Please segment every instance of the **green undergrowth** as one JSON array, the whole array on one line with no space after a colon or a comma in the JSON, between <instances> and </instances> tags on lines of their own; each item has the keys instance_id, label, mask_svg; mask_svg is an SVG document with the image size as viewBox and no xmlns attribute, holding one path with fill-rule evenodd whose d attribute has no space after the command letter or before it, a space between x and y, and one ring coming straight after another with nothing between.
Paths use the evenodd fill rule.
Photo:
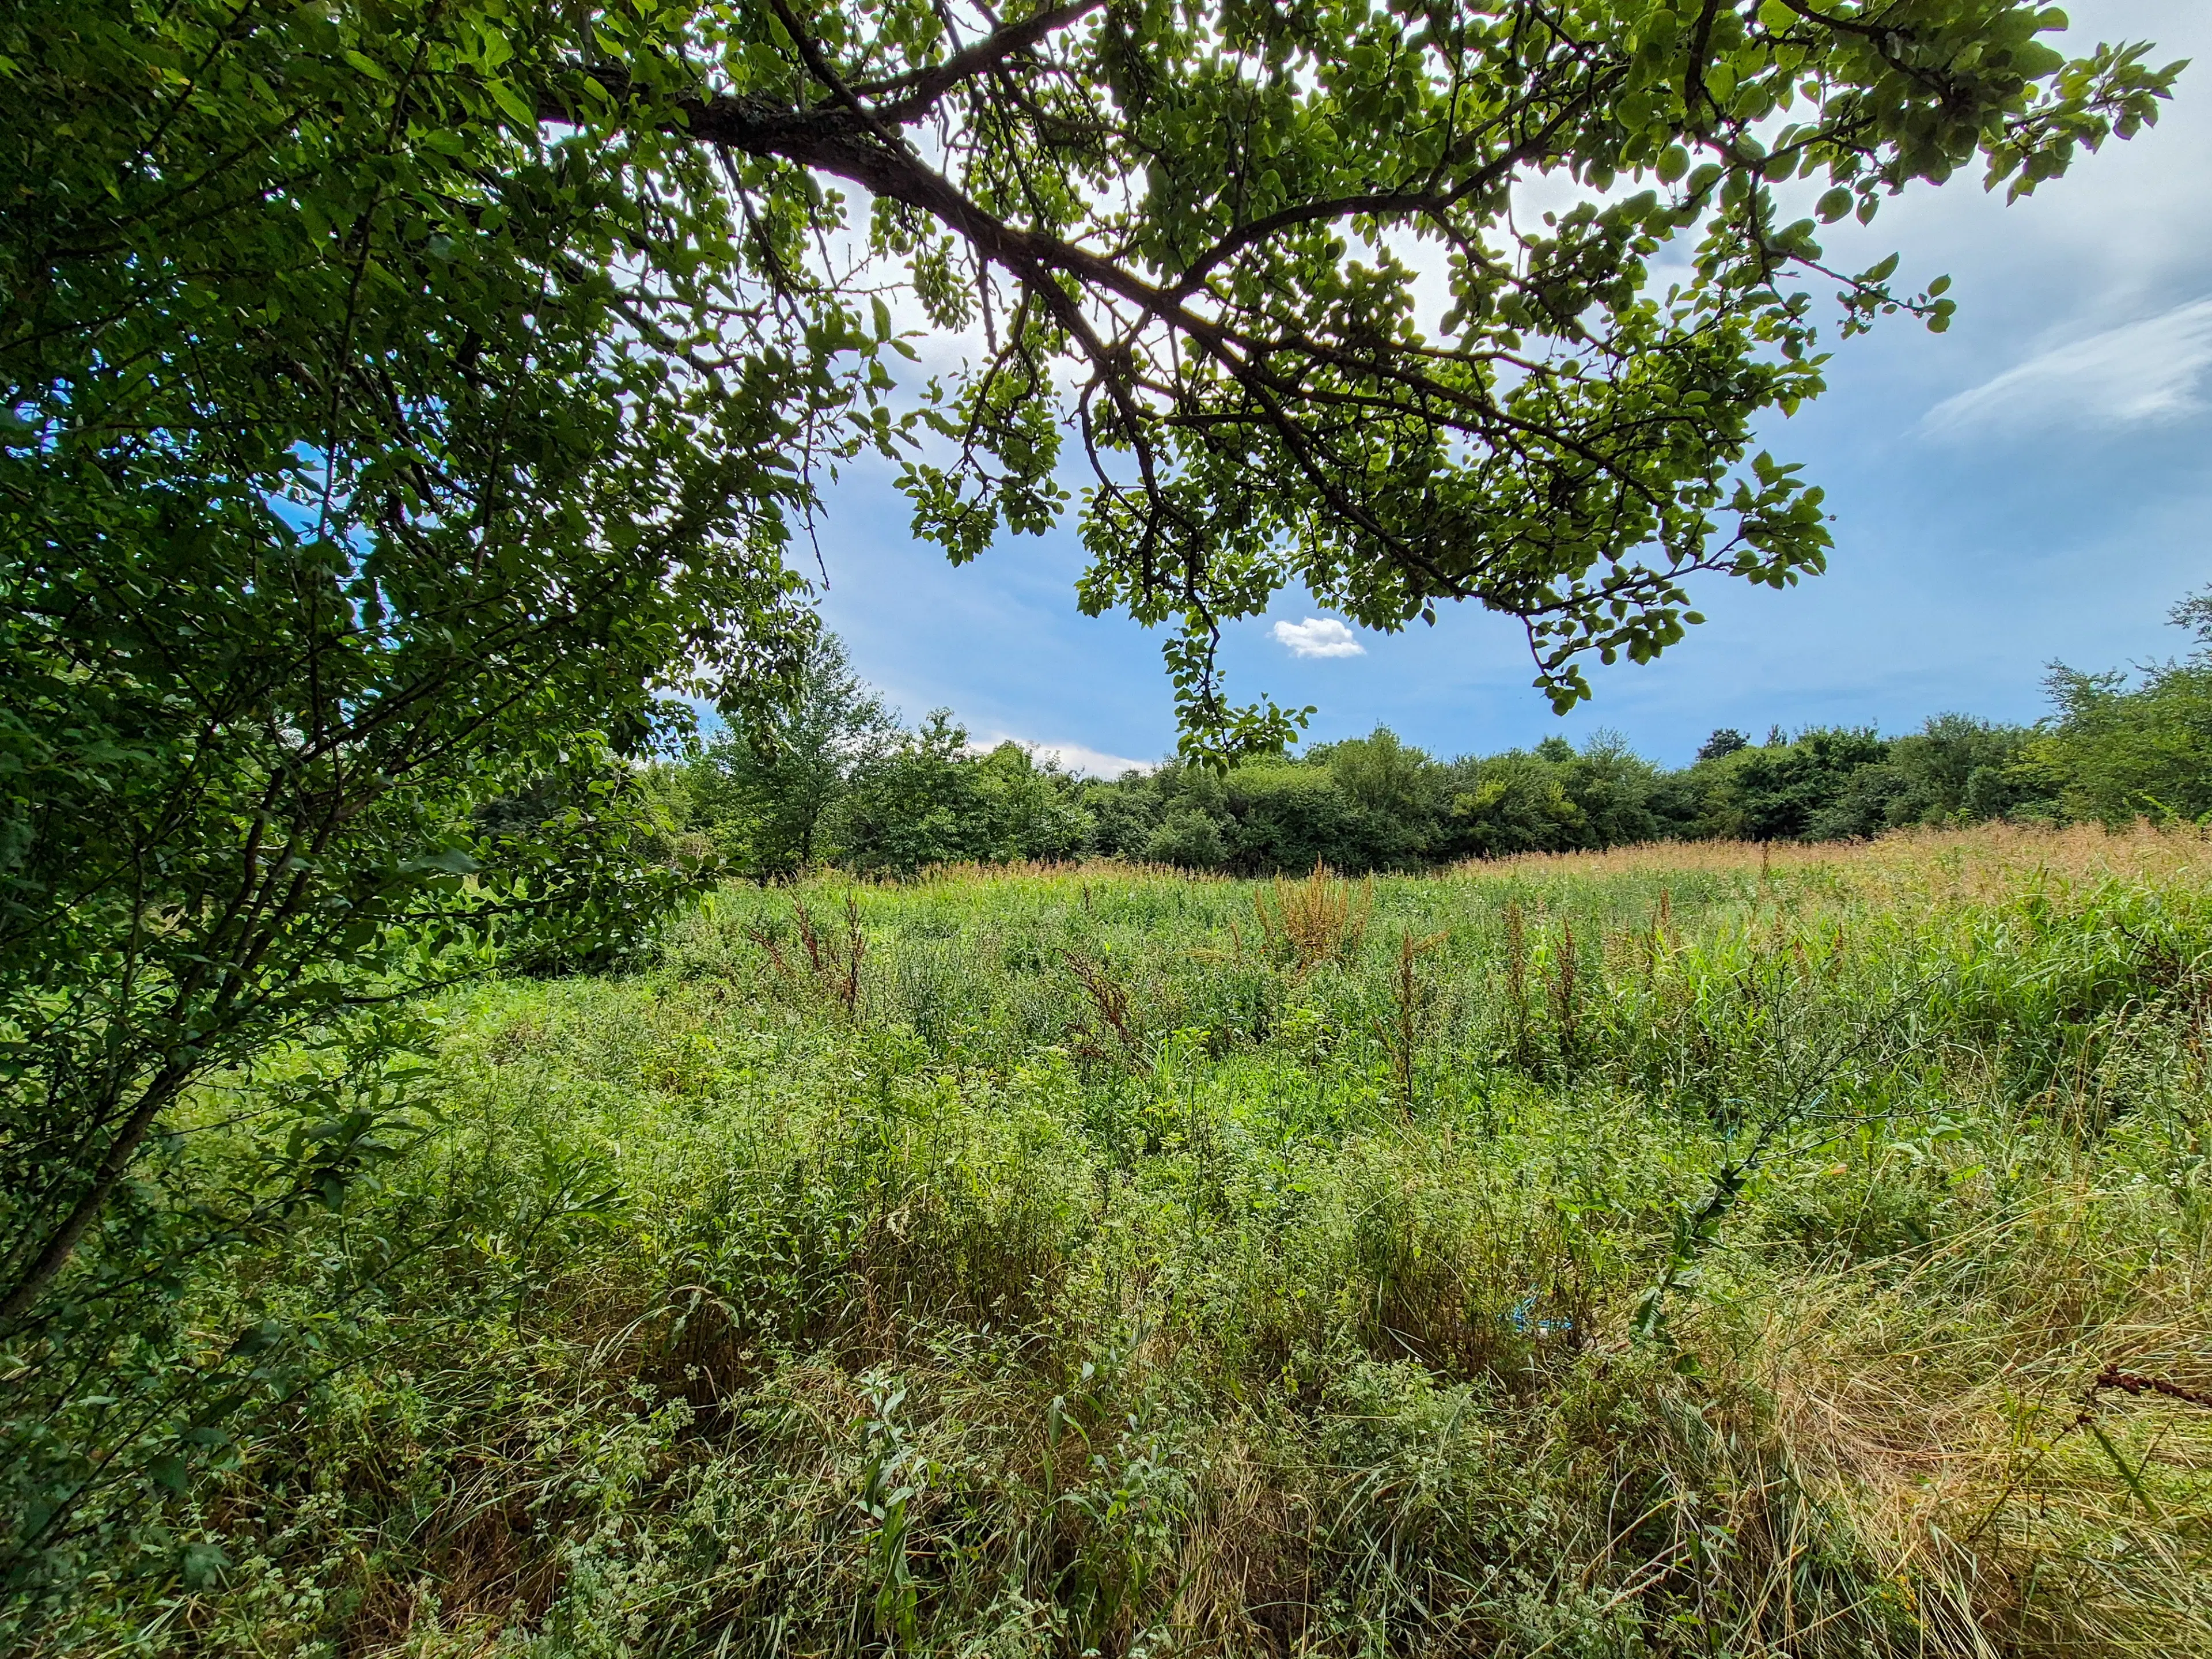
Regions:
<instances>
[{"instance_id":1,"label":"green undergrowth","mask_svg":"<svg viewBox=\"0 0 2212 1659\"><path fill-rule=\"evenodd\" d=\"M194 1328L218 1347L252 1330L291 1360L212 1463L125 1561L86 1553L36 1646L49 1652L693 1654L2172 1655L2212 1651L2212 1408L2205 1127L2212 901L2189 882L2021 869L1982 890L1838 864L1779 871L1516 868L1364 884L1242 884L1105 870L715 893L635 977L494 985L443 1005L416 1134L276 1244L214 1255L191 1292ZM253 1119L215 1099L173 1156L255 1180Z\"/></svg>"}]
</instances>

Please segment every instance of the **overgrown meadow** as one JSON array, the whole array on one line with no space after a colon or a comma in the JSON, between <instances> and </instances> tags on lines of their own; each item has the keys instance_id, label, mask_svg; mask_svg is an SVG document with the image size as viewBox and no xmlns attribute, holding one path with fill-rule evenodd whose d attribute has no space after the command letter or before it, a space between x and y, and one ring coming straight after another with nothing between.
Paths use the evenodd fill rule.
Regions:
<instances>
[{"instance_id":1,"label":"overgrown meadow","mask_svg":"<svg viewBox=\"0 0 2212 1659\"><path fill-rule=\"evenodd\" d=\"M2212 1114L2203 1044L2212 1011L2212 853L2197 836L1988 830L1834 849L1702 846L1483 865L1432 878L1246 883L1104 865L715 892L629 976L491 984L439 1006L432 1072L392 1085L421 1104L282 1245L214 1257L185 1299L210 1344L264 1329L289 1367L187 1489L111 1495L162 1509L161 1572L108 1573L93 1522L45 1651L288 1654L2176 1655L2212 1652ZM251 1101L214 1091L165 1156L250 1186L263 1158Z\"/></svg>"}]
</instances>

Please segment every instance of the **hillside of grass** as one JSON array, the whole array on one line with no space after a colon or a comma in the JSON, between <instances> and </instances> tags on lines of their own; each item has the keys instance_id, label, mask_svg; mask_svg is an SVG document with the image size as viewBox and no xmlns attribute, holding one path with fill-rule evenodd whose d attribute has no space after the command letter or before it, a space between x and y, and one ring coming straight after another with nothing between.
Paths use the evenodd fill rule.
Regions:
<instances>
[{"instance_id":1,"label":"hillside of grass","mask_svg":"<svg viewBox=\"0 0 2212 1659\"><path fill-rule=\"evenodd\" d=\"M131 1577L89 1545L34 1651L165 1654L2137 1655L2212 1653L2212 1111L2203 1044L2212 1011L2212 848L2197 836L1995 828L1837 848L1680 847L1488 863L1431 878L1243 883L1108 865L715 892L629 976L495 983L442 1004L415 1133L356 1150L374 1170L276 1243L214 1257L186 1300L205 1331L307 1332L209 1485L163 1501L179 1571ZM257 1180L252 1113L213 1093L167 1153L213 1183Z\"/></svg>"}]
</instances>

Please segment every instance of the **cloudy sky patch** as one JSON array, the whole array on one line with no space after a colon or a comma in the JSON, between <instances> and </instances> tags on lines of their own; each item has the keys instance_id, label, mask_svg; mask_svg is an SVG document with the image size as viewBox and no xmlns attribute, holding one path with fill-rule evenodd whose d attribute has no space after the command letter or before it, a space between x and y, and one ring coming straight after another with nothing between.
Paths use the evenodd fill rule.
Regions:
<instances>
[{"instance_id":1,"label":"cloudy sky patch","mask_svg":"<svg viewBox=\"0 0 2212 1659\"><path fill-rule=\"evenodd\" d=\"M2101 428L2174 421L2203 409L2203 383L2212 363L2212 297L2181 304L2153 316L2052 348L1934 406L1924 422L1929 430L1945 434Z\"/></svg>"},{"instance_id":2,"label":"cloudy sky patch","mask_svg":"<svg viewBox=\"0 0 2212 1659\"><path fill-rule=\"evenodd\" d=\"M1332 618L1308 617L1302 622L1278 621L1273 626L1272 635L1296 657L1312 659L1340 658L1365 655L1365 648L1344 623Z\"/></svg>"}]
</instances>

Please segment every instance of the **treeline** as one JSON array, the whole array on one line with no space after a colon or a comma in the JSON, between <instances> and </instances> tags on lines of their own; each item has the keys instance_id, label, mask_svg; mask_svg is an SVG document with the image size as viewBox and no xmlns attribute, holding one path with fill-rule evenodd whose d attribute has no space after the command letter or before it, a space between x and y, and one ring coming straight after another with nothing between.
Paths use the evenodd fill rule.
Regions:
<instances>
[{"instance_id":1,"label":"treeline","mask_svg":"<svg viewBox=\"0 0 2212 1659\"><path fill-rule=\"evenodd\" d=\"M1529 749L1442 760L1403 743L1389 730L1219 772L1177 763L1107 781L1080 779L1008 743L978 752L945 710L908 729L860 682L834 636L816 647L798 702L770 727L725 730L684 762L658 769L652 786L668 823L694 855L763 880L822 865L896 874L939 863L1112 856L1247 875L1309 868L1317 860L1345 871L1404 869L1533 851L1570 852L1666 839L1827 840L1866 837L1899 828L2002 820L2042 822L2200 819L2212 814L2212 598L2198 597L2173 613L2197 640L2191 655L2128 674L2051 671L2051 714L2031 727L1942 714L1911 734L1887 738L1867 728L1771 729L1760 743L1731 729L1716 732L1686 768L1661 768L1603 733L1577 748L1556 737Z\"/></svg>"}]
</instances>

